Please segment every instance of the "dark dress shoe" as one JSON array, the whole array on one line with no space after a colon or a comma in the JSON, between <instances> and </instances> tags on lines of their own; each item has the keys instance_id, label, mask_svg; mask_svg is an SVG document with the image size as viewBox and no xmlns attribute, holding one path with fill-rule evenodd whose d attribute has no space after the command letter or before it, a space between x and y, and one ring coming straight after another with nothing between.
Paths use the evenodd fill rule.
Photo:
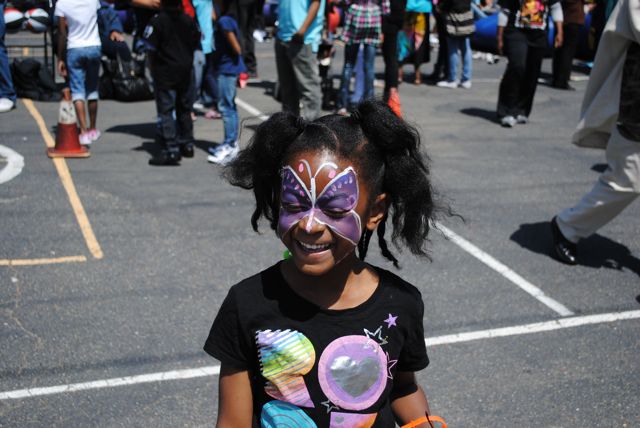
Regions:
<instances>
[{"instance_id":1,"label":"dark dress shoe","mask_svg":"<svg viewBox=\"0 0 640 428\"><path fill-rule=\"evenodd\" d=\"M180 146L180 153L182 157L189 158L193 158L194 156L194 149L193 144L184 144Z\"/></svg>"},{"instance_id":2,"label":"dark dress shoe","mask_svg":"<svg viewBox=\"0 0 640 428\"><path fill-rule=\"evenodd\" d=\"M164 150L156 156L148 160L149 165L158 166L178 166L181 159L181 156L179 152L176 152Z\"/></svg>"},{"instance_id":3,"label":"dark dress shoe","mask_svg":"<svg viewBox=\"0 0 640 428\"><path fill-rule=\"evenodd\" d=\"M566 239L560 230L557 223L556 217L554 217L551 222L551 229L553 241L554 252L557 259L564 263L571 265L577 265L577 245Z\"/></svg>"}]
</instances>

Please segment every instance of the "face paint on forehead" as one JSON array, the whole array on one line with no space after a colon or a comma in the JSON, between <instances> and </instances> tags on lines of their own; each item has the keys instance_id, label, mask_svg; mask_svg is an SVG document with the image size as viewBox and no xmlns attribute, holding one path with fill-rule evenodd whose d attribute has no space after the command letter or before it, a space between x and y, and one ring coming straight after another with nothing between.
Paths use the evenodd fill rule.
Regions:
<instances>
[{"instance_id":1,"label":"face paint on forehead","mask_svg":"<svg viewBox=\"0 0 640 428\"><path fill-rule=\"evenodd\" d=\"M285 166L281 172L282 179L281 198L281 203L277 233L280 238L302 219L307 218L305 229L309 232L315 222L323 224L339 235L356 245L360 238L362 231L360 217L355 211L359 195L357 176L355 171L351 165L338 174L337 167L334 163L328 162L322 164L313 175L309 163L303 159L297 166L297 172L302 174L306 168L310 181L309 189L291 166ZM330 168L327 174L331 180L321 191L318 196L316 185L316 177L326 167Z\"/></svg>"}]
</instances>

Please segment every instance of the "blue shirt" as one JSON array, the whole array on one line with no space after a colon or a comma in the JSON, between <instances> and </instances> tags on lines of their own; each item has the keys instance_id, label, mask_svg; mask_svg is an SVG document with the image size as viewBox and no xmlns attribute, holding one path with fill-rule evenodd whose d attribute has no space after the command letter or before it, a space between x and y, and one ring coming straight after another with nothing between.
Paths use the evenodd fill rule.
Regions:
<instances>
[{"instance_id":1,"label":"blue shirt","mask_svg":"<svg viewBox=\"0 0 640 428\"><path fill-rule=\"evenodd\" d=\"M312 0L280 0L278 7L278 30L277 35L278 39L286 42L290 41L293 35L302 25L307 15ZM304 44L312 44L312 50L316 52L320 43L324 17L325 0L320 0L320 6L317 15L305 33Z\"/></svg>"},{"instance_id":2,"label":"blue shirt","mask_svg":"<svg viewBox=\"0 0 640 428\"><path fill-rule=\"evenodd\" d=\"M192 3L196 12L196 16L202 35L201 44L203 53L208 54L212 52L214 47L213 44L213 25L212 18L213 4L212 0L192 0Z\"/></svg>"},{"instance_id":3,"label":"blue shirt","mask_svg":"<svg viewBox=\"0 0 640 428\"><path fill-rule=\"evenodd\" d=\"M237 55L229 43L226 37L226 32L233 32L238 40L240 40L238 24L231 16L226 15L219 18L216 24L214 40L215 39L214 68L217 73L226 74L238 74L247 70L241 55Z\"/></svg>"}]
</instances>

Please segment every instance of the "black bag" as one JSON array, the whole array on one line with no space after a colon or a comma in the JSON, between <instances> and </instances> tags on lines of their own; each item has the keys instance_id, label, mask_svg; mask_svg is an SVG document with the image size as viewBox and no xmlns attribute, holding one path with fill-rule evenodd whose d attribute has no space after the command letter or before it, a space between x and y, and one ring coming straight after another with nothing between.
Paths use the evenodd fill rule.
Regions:
<instances>
[{"instance_id":1,"label":"black bag","mask_svg":"<svg viewBox=\"0 0 640 428\"><path fill-rule=\"evenodd\" d=\"M129 62L124 61L118 56L115 60L102 58L103 72L99 82L99 89L100 97L104 99L113 99L126 102L149 100L154 98L153 90L149 82L144 73L144 62L133 60Z\"/></svg>"},{"instance_id":2,"label":"black bag","mask_svg":"<svg viewBox=\"0 0 640 428\"><path fill-rule=\"evenodd\" d=\"M41 101L59 101L61 97L54 79L46 67L42 67L40 62L30 57L25 59L14 59L11 68L12 79L17 96L21 98L26 98Z\"/></svg>"}]
</instances>

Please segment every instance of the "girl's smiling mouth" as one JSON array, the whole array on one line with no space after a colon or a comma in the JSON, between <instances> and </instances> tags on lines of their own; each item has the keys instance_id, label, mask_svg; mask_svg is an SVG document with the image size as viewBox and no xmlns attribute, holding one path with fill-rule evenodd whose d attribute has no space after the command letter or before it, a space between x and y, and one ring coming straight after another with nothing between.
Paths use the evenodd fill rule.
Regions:
<instances>
[{"instance_id":1,"label":"girl's smiling mouth","mask_svg":"<svg viewBox=\"0 0 640 428\"><path fill-rule=\"evenodd\" d=\"M322 244L311 244L303 242L299 240L295 240L299 248L301 248L304 252L309 253L317 253L325 251L330 249L334 246L333 245L332 243Z\"/></svg>"}]
</instances>

